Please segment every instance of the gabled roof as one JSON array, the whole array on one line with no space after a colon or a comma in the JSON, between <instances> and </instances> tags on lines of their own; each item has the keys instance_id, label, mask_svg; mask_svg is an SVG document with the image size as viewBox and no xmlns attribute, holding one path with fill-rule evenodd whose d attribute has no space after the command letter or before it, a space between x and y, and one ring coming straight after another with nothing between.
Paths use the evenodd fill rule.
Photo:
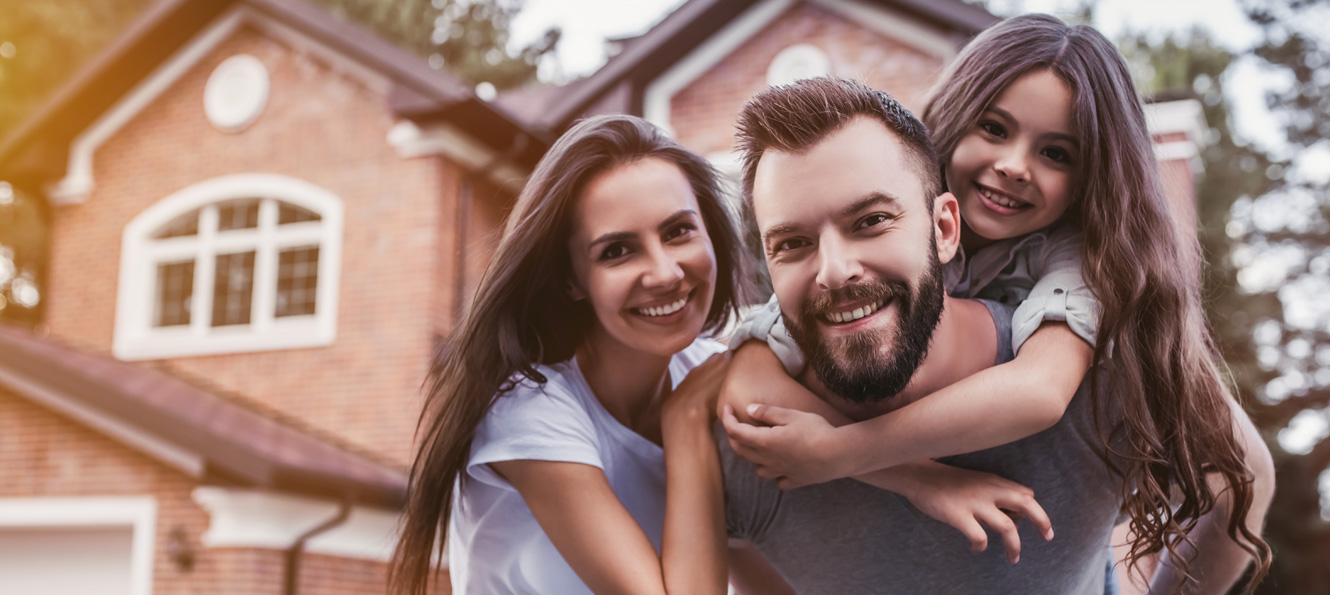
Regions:
<instances>
[{"instance_id":1,"label":"gabled roof","mask_svg":"<svg viewBox=\"0 0 1330 595\"><path fill-rule=\"evenodd\" d=\"M64 174L70 142L158 67L217 19L236 7L244 7L276 20L386 77L394 85L389 104L401 117L444 120L501 152L516 144L517 137L524 135L533 140L517 161L532 166L549 144L544 133L529 127L502 108L478 98L467 84L446 72L433 69L425 61L358 26L338 19L323 9L299 0L160 0L136 20L110 46L80 70L36 112L0 142L0 177L34 185L58 179Z\"/></svg>"},{"instance_id":2,"label":"gabled roof","mask_svg":"<svg viewBox=\"0 0 1330 595\"><path fill-rule=\"evenodd\" d=\"M273 412L261 412L147 365L129 363L60 344L13 327L0 325L0 385L19 395L59 411L171 465L205 484L272 489L381 507L398 508L404 500L407 483L406 474L335 443L333 438L320 438L277 420Z\"/></svg>"},{"instance_id":3,"label":"gabled roof","mask_svg":"<svg viewBox=\"0 0 1330 595\"><path fill-rule=\"evenodd\" d=\"M641 115L641 89L650 81L707 41L751 8L768 0L689 0L641 36L620 42L620 51L595 73L576 83L542 94L543 103L536 104L525 97L500 98L499 104L508 106L536 126L556 133L563 130L590 108L626 84L636 87L626 94L626 104L613 106L620 110ZM867 3L900 12L954 34L958 47L978 32L997 22L998 18L979 7L956 0L862 0Z\"/></svg>"}]
</instances>

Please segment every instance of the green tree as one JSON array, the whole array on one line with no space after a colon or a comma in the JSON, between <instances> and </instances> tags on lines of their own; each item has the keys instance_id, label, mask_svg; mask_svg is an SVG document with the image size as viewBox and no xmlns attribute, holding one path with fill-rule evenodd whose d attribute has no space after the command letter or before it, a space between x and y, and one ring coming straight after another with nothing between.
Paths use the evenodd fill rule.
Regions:
<instances>
[{"instance_id":1,"label":"green tree","mask_svg":"<svg viewBox=\"0 0 1330 595\"><path fill-rule=\"evenodd\" d=\"M1265 533L1275 550L1275 566L1258 593L1330 593L1330 576L1323 561L1330 558L1330 528L1326 522L1327 496L1321 488L1330 466L1330 442L1322 439L1330 393L1330 311L1319 305L1330 286L1330 197L1324 173L1309 172L1330 163L1330 149L1321 149L1325 165L1300 155L1330 134L1330 51L1326 37L1307 24L1326 17L1326 5L1299 0L1266 3L1248 10L1250 18L1263 29L1259 45L1235 57L1202 31L1152 44L1139 36L1124 40L1119 47L1146 74L1143 87L1156 92L1188 88L1202 99L1211 129L1209 145L1203 156L1207 170L1198 183L1199 230L1206 256L1205 287L1210 324L1233 374L1234 385L1269 444L1277 469L1277 491ZM1269 91L1269 107L1286 128L1287 147L1276 147L1269 154L1253 146L1238 144L1232 135L1224 85L1240 60L1254 61L1269 74L1264 80L1286 81ZM1311 443L1282 441L1292 426L1310 426Z\"/></svg>"}]
</instances>

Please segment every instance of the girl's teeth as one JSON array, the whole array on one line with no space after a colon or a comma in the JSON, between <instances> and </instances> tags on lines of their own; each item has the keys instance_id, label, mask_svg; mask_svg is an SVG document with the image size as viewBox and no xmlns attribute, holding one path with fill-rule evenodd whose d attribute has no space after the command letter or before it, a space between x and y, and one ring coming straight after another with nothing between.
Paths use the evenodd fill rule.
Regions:
<instances>
[{"instance_id":1,"label":"girl's teeth","mask_svg":"<svg viewBox=\"0 0 1330 595\"><path fill-rule=\"evenodd\" d=\"M988 200L1006 208L1017 208L1023 205L1022 204L1005 197L992 192L987 189L981 188L981 192Z\"/></svg>"}]
</instances>

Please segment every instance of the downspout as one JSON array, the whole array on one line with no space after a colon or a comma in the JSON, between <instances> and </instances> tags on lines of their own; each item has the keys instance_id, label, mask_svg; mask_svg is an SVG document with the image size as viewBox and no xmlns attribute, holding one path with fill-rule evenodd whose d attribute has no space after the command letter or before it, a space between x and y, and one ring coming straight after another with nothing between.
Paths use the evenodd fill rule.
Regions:
<instances>
[{"instance_id":1,"label":"downspout","mask_svg":"<svg viewBox=\"0 0 1330 595\"><path fill-rule=\"evenodd\" d=\"M292 546L285 551L284 590L284 595L297 595L299 564L306 542L314 537L340 525L348 519L353 505L349 499L342 502L336 515L323 523L298 536Z\"/></svg>"},{"instance_id":2,"label":"downspout","mask_svg":"<svg viewBox=\"0 0 1330 595\"><path fill-rule=\"evenodd\" d=\"M458 248L456 252L454 288L454 299L452 311L452 327L455 329L466 304L466 272L471 211L474 198L474 179L485 177L505 161L510 161L527 148L530 140L525 133L519 132L515 136L508 149L503 153L496 155L482 167L472 172L464 174L462 178L456 222L455 236Z\"/></svg>"}]
</instances>

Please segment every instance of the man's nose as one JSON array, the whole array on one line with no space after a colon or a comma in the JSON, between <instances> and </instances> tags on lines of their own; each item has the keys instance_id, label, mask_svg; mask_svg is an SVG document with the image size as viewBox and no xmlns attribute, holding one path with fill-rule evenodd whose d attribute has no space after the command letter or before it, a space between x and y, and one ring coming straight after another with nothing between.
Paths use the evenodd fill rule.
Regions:
<instances>
[{"instance_id":1,"label":"man's nose","mask_svg":"<svg viewBox=\"0 0 1330 595\"><path fill-rule=\"evenodd\" d=\"M834 235L820 240L819 251L820 264L816 282L825 289L834 290L861 280L863 276L863 267L858 255L851 245L843 238Z\"/></svg>"}]
</instances>

